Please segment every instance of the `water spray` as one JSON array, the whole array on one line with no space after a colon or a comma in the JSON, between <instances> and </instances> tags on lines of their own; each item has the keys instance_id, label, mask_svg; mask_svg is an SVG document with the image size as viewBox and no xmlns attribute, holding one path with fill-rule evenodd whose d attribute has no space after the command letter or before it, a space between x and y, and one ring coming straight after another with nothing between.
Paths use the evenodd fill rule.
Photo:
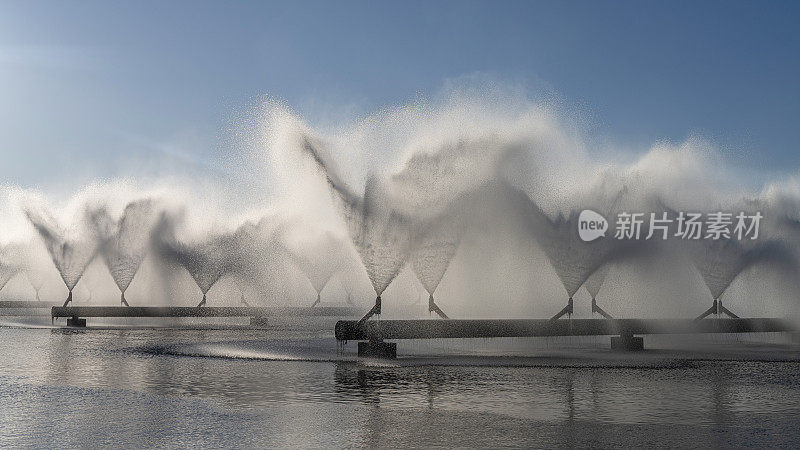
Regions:
<instances>
[{"instance_id":1,"label":"water spray","mask_svg":"<svg viewBox=\"0 0 800 450\"><path fill-rule=\"evenodd\" d=\"M98 249L97 242L92 232L85 229L82 223L75 224L69 229L63 228L47 211L38 211L28 208L25 213L29 221L38 233L69 292L64 307L72 302L72 290L82 277L84 272L95 256Z\"/></svg>"},{"instance_id":2,"label":"water spray","mask_svg":"<svg viewBox=\"0 0 800 450\"><path fill-rule=\"evenodd\" d=\"M262 249L257 241L263 221L256 224L246 222L232 232L215 234L191 243L182 242L175 237L175 227L170 218L162 215L162 219L154 233L158 252L161 257L184 268L195 281L203 296L197 307L201 307L207 305L207 293L225 274L232 274L239 278L254 276L253 269L263 256Z\"/></svg>"},{"instance_id":3,"label":"water spray","mask_svg":"<svg viewBox=\"0 0 800 450\"><path fill-rule=\"evenodd\" d=\"M604 265L597 270L585 281L584 286L591 296L591 310L592 314L598 314L607 319L613 319L613 316L612 316L597 304L596 298L604 283L608 268L608 265Z\"/></svg>"},{"instance_id":4,"label":"water spray","mask_svg":"<svg viewBox=\"0 0 800 450\"><path fill-rule=\"evenodd\" d=\"M345 299L346 304L351 305L353 305L352 294L352 290L348 287L344 287L345 293L346 294Z\"/></svg>"},{"instance_id":5,"label":"water spray","mask_svg":"<svg viewBox=\"0 0 800 450\"><path fill-rule=\"evenodd\" d=\"M105 206L90 209L86 215L100 241L98 250L105 262L114 281L121 292L121 305L129 306L124 294L136 275L147 253L151 240L151 236L157 216L155 200L149 199L144 199L128 203L119 218L115 219Z\"/></svg>"},{"instance_id":6,"label":"water spray","mask_svg":"<svg viewBox=\"0 0 800 450\"><path fill-rule=\"evenodd\" d=\"M398 274L405 264L411 249L410 222L408 217L388 207L388 199L386 189L379 177L373 174L368 177L365 184L363 197L356 195L344 182L320 142L304 131L298 135L301 151L309 156L322 174L333 195L335 201L344 216L350 235L370 280L377 295L374 307L361 319L360 323L381 312L381 294Z\"/></svg>"},{"instance_id":7,"label":"water spray","mask_svg":"<svg viewBox=\"0 0 800 450\"><path fill-rule=\"evenodd\" d=\"M246 300L244 291L241 288L240 291L240 296L239 303L244 306L249 307L251 306Z\"/></svg>"},{"instance_id":8,"label":"water spray","mask_svg":"<svg viewBox=\"0 0 800 450\"><path fill-rule=\"evenodd\" d=\"M458 249L460 242L460 229L454 225L454 215L445 214L419 226L420 230L414 240L418 242L412 251L410 256L412 269L421 285L429 293L428 304L428 313L435 313L444 320L449 318L439 306L434 302L434 293L438 287ZM417 302L419 302L419 295L417 295Z\"/></svg>"},{"instance_id":9,"label":"water spray","mask_svg":"<svg viewBox=\"0 0 800 450\"><path fill-rule=\"evenodd\" d=\"M4 288L9 281L20 271L19 267L12 265L8 265L0 261L0 291Z\"/></svg>"},{"instance_id":10,"label":"water spray","mask_svg":"<svg viewBox=\"0 0 800 450\"><path fill-rule=\"evenodd\" d=\"M25 271L26 278L31 286L35 292L35 301L41 301L40 296L40 290L42 289L44 282L44 275L29 266Z\"/></svg>"},{"instance_id":11,"label":"water spray","mask_svg":"<svg viewBox=\"0 0 800 450\"><path fill-rule=\"evenodd\" d=\"M759 242L738 241L733 239L694 243L690 251L695 267L701 275L712 296L713 301L711 306L695 319L701 320L711 315L719 316L723 315L734 319L739 317L723 305L722 297L736 278L746 269L756 264L769 264L786 267L796 271L796 260L783 243L772 239Z\"/></svg>"},{"instance_id":12,"label":"water spray","mask_svg":"<svg viewBox=\"0 0 800 450\"><path fill-rule=\"evenodd\" d=\"M506 199L525 223L531 236L544 252L568 295L567 304L550 320L556 320L566 316L570 319L574 311L574 296L583 285L607 263L633 254L633 244L608 237L589 242L581 240L578 230L581 211L587 208L572 208L567 213L559 212L553 219L524 192L503 181L494 187L496 194ZM628 190L618 189L610 199L593 200L583 199L591 205L597 204L603 207L592 207L608 214L616 208L620 199ZM593 312L600 312L606 318L611 316L596 305L596 299L593 303ZM598 281L602 283L602 276ZM599 277L605 274L600 272Z\"/></svg>"}]
</instances>

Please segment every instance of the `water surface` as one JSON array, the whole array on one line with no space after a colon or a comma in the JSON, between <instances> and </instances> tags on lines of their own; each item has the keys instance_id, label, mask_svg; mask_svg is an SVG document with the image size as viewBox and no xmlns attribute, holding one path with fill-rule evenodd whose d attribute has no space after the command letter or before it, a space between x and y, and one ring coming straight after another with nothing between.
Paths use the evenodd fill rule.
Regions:
<instances>
[{"instance_id":1,"label":"water surface","mask_svg":"<svg viewBox=\"0 0 800 450\"><path fill-rule=\"evenodd\" d=\"M702 345L688 345L680 340L648 342L650 350L640 354L619 354L605 349L605 339L461 343L424 343L400 345L402 357L395 361L358 360L352 342L341 352L328 331L221 329L118 328L75 330L48 327L0 327L0 401L4 405L0 413L0 445L9 446L241 447L382 445L387 446L443 446L612 447L619 446L698 447L747 445L797 447L800 439L800 351L775 337L756 343L733 339L705 339Z\"/></svg>"}]
</instances>

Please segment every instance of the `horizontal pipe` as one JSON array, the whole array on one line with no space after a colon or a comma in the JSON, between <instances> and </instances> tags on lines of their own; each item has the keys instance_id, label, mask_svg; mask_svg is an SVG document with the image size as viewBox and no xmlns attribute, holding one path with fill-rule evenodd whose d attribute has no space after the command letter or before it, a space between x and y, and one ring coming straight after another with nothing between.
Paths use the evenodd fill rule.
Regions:
<instances>
[{"instance_id":1,"label":"horizontal pipe","mask_svg":"<svg viewBox=\"0 0 800 450\"><path fill-rule=\"evenodd\" d=\"M359 326L357 321L338 321L335 328L336 340L424 339L455 338L537 337L542 336L577 336L665 334L721 333L773 332L796 331L798 328L788 320L771 318L751 318L749 319L707 319L700 321L689 319L582 319L560 320L538 319L438 320L390 320L368 321Z\"/></svg>"},{"instance_id":2,"label":"horizontal pipe","mask_svg":"<svg viewBox=\"0 0 800 450\"><path fill-rule=\"evenodd\" d=\"M51 317L189 317L226 317L313 316L350 317L358 316L361 310L356 308L348 307L248 307L241 306L231 307L200 307L178 306L88 306L56 306L51 309Z\"/></svg>"},{"instance_id":3,"label":"horizontal pipe","mask_svg":"<svg viewBox=\"0 0 800 450\"><path fill-rule=\"evenodd\" d=\"M50 302L36 301L12 301L7 300L3 301L0 301L0 308L50 308L55 304Z\"/></svg>"},{"instance_id":4,"label":"horizontal pipe","mask_svg":"<svg viewBox=\"0 0 800 450\"><path fill-rule=\"evenodd\" d=\"M47 310L42 308L0 308L0 317L48 317Z\"/></svg>"}]
</instances>

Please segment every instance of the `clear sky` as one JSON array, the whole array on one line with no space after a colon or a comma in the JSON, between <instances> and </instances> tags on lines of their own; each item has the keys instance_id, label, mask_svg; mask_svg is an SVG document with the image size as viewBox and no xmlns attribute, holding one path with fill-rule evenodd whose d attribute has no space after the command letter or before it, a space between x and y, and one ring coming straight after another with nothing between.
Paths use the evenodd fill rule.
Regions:
<instances>
[{"instance_id":1,"label":"clear sky","mask_svg":"<svg viewBox=\"0 0 800 450\"><path fill-rule=\"evenodd\" d=\"M567 102L589 110L595 122L593 132L621 143L646 146L659 139L679 140L698 132L718 142L737 164L790 173L800 167L800 2L673 1L509 2L432 1L414 2L349 2L13 1L0 0L0 182L33 186L70 171L78 176L115 176L126 161L172 151L204 157L214 150L227 119L258 95L268 94L285 99L303 113L305 104L352 105L364 112L413 98L419 92L435 92L448 79L478 73L549 87ZM169 142L181 142L180 149L170 148Z\"/></svg>"}]
</instances>

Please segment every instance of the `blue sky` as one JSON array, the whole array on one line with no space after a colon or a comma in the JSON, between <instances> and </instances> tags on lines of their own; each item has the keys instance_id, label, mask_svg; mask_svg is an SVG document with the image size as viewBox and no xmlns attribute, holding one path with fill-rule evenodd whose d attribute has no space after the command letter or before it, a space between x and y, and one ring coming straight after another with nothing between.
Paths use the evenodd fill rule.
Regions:
<instances>
[{"instance_id":1,"label":"blue sky","mask_svg":"<svg viewBox=\"0 0 800 450\"><path fill-rule=\"evenodd\" d=\"M0 9L0 182L36 186L69 172L75 179L117 176L128 161L171 152L186 153L201 160L216 151L228 120L261 94L281 97L309 116L308 105L326 104L365 112L411 99L420 92L435 93L446 80L476 73L550 89L568 104L589 112L593 122L592 133L623 145L645 148L658 139L680 140L695 132L718 142L734 165L791 174L800 166L800 32L800 2L465 2L141 2L37 2L4 0Z\"/></svg>"}]
</instances>

